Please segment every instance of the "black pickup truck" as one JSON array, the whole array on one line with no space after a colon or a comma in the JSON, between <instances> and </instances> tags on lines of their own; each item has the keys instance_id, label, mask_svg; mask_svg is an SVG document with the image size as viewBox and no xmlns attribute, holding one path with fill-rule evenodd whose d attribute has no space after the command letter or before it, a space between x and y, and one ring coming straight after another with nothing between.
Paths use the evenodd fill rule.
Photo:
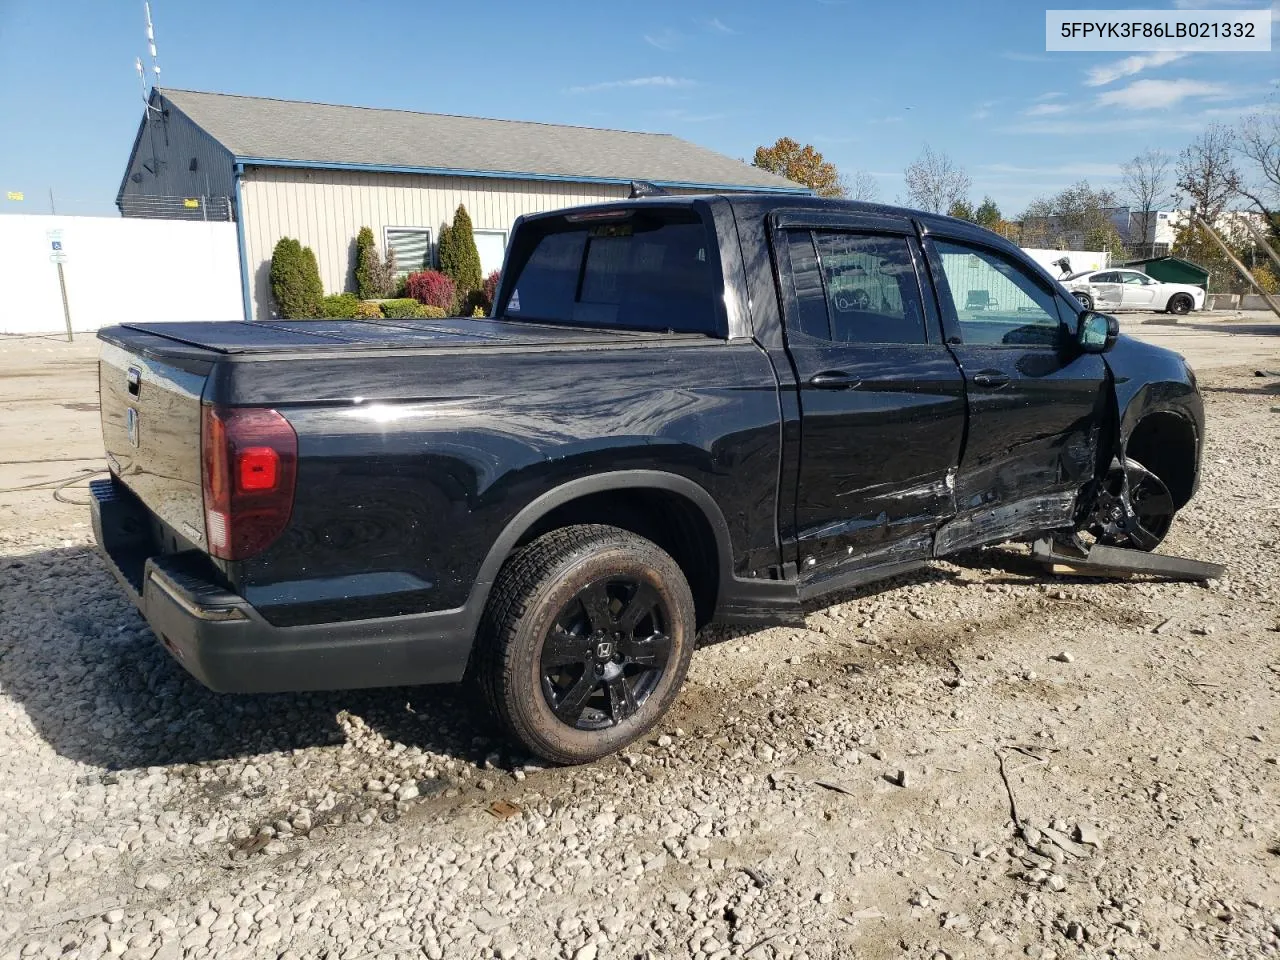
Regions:
<instances>
[{"instance_id":1,"label":"black pickup truck","mask_svg":"<svg viewBox=\"0 0 1280 960\"><path fill-rule=\"evenodd\" d=\"M503 724L533 752L560 763L596 759L642 735L668 710L686 674L698 628L709 622L765 623L794 618L811 600L983 544L1057 534L1152 549L1196 490L1204 419L1193 373L1179 355L1118 335L1114 319L1089 311L1008 241L962 221L894 208L802 198L733 195L648 198L524 217L515 228L491 319L126 324L101 331L101 422L112 475L95 483L94 528L105 557L166 648L200 681L218 692L260 692L479 680Z\"/></svg>"}]
</instances>

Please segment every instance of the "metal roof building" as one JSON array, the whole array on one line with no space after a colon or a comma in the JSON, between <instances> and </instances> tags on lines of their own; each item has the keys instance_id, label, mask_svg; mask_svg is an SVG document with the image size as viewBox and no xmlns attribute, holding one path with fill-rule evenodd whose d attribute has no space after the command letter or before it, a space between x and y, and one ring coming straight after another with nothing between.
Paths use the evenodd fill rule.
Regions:
<instances>
[{"instance_id":1,"label":"metal roof building","mask_svg":"<svg viewBox=\"0 0 1280 960\"><path fill-rule=\"evenodd\" d=\"M360 226L371 226L385 250L394 249L401 271L432 265L439 226L450 221L459 203L469 210L485 272L499 266L512 222L522 214L627 196L633 179L681 192L749 190L808 194L805 187L671 135L377 109L157 88L151 93L116 200L124 216L232 217L237 221L246 317L264 319L272 316L268 278L271 251L282 236L293 236L315 251L327 294L352 288L355 238Z\"/></svg>"}]
</instances>

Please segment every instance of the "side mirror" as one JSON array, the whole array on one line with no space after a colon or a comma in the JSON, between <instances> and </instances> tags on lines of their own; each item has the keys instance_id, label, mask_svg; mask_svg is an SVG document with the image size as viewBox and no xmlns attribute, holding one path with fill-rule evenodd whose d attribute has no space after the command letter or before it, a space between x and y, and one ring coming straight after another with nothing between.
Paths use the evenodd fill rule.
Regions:
<instances>
[{"instance_id":1,"label":"side mirror","mask_svg":"<svg viewBox=\"0 0 1280 960\"><path fill-rule=\"evenodd\" d=\"M1109 351L1114 345L1119 333L1118 322L1114 316L1102 314L1086 309L1079 314L1077 333L1077 344L1082 352L1100 354Z\"/></svg>"}]
</instances>

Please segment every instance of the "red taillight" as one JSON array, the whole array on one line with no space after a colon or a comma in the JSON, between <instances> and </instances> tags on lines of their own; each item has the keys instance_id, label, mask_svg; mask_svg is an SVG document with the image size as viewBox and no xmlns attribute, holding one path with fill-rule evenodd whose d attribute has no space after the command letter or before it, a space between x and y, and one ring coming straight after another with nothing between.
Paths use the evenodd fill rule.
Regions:
<instances>
[{"instance_id":1,"label":"red taillight","mask_svg":"<svg viewBox=\"0 0 1280 960\"><path fill-rule=\"evenodd\" d=\"M291 513L296 480L297 438L292 427L278 411L265 408L224 408L203 406L202 443L205 520L209 554L226 560L242 560L262 551L284 531Z\"/></svg>"}]
</instances>

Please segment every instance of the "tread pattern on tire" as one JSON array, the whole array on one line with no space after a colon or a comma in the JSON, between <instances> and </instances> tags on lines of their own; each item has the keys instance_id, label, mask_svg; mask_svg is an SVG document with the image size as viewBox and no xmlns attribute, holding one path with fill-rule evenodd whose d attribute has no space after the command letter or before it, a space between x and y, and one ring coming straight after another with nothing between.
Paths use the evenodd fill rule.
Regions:
<instances>
[{"instance_id":1,"label":"tread pattern on tire","mask_svg":"<svg viewBox=\"0 0 1280 960\"><path fill-rule=\"evenodd\" d=\"M477 639L477 676L489 708L507 730L519 733L522 723L513 713L503 683L512 672L517 650L513 641L515 632L528 613L531 598L551 575L551 571L575 554L608 545L620 547L641 555L651 552L655 559L669 563L679 572L679 567L672 558L649 540L621 528L600 524L581 524L553 530L520 549L508 559L494 584ZM545 758L564 764L581 763L581 759L567 753L558 755L552 750L538 750ZM685 645L684 660L690 659L694 643L691 635Z\"/></svg>"}]
</instances>

